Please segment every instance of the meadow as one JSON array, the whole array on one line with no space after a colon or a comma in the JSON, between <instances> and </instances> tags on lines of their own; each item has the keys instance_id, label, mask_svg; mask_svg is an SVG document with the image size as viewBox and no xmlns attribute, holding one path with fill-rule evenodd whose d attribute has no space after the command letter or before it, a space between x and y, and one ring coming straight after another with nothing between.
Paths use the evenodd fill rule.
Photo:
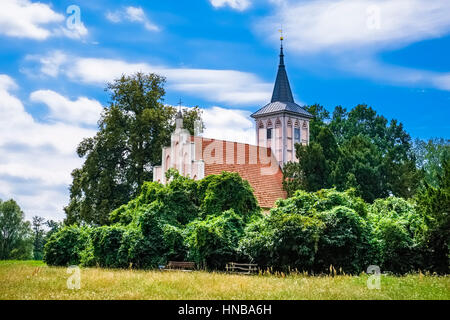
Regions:
<instances>
[{"instance_id":1,"label":"meadow","mask_svg":"<svg viewBox=\"0 0 450 320\"><path fill-rule=\"evenodd\" d=\"M281 275L267 274L251 276L199 271L190 272L174 271L155 271L91 268L81 268L81 288L72 290L67 288L67 280L70 276L65 267L50 267L39 261L0 261L0 300L19 299L33 299L54 300L75 299L79 300L92 299L104 300L115 299L192 299L196 300L223 299L272 299L295 300L312 299L341 300L362 299L427 299L450 300L450 276L425 275L420 273L403 276L381 275L380 289L368 289L367 284L368 274L362 274L358 276L342 275L334 275L313 276L302 274Z\"/></svg>"}]
</instances>

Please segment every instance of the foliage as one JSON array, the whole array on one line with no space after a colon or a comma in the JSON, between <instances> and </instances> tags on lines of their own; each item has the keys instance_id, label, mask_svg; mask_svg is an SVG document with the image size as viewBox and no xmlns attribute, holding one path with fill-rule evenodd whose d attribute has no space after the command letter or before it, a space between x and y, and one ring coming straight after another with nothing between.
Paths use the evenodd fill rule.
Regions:
<instances>
[{"instance_id":1,"label":"foliage","mask_svg":"<svg viewBox=\"0 0 450 320\"><path fill-rule=\"evenodd\" d=\"M331 178L331 173L340 155L340 151L333 135L331 131L325 127L321 127L314 141L307 145L296 144L296 157L302 161L288 163L283 170L284 175L283 184L289 196L292 196L296 190L300 189L308 191L316 191L325 188L331 187L333 182Z\"/></svg>"},{"instance_id":2,"label":"foliage","mask_svg":"<svg viewBox=\"0 0 450 320\"><path fill-rule=\"evenodd\" d=\"M257 200L253 193L253 190L247 180L243 180L238 173L232 172L223 172L219 175L214 175L203 182L207 184L206 189L203 184L200 188L206 190L200 196L201 206L200 206L203 216L210 215L219 214L230 209L234 209L235 213L247 220L254 214L260 211Z\"/></svg>"},{"instance_id":3,"label":"foliage","mask_svg":"<svg viewBox=\"0 0 450 320\"><path fill-rule=\"evenodd\" d=\"M434 187L438 187L439 183L439 176L442 176L444 172L443 164L446 160L450 161L450 139L434 138L427 141L416 139L413 145L413 149L417 160L417 164L419 168L423 169L424 173L424 181Z\"/></svg>"},{"instance_id":4,"label":"foliage","mask_svg":"<svg viewBox=\"0 0 450 320\"><path fill-rule=\"evenodd\" d=\"M123 236L126 231L126 228L121 226L103 226L101 227L93 228L90 235L90 239L92 243L93 257L93 261L84 261L87 263L100 266L101 267L126 267L126 261L120 260L118 256L119 250L122 244L122 240Z\"/></svg>"},{"instance_id":5,"label":"foliage","mask_svg":"<svg viewBox=\"0 0 450 320\"><path fill-rule=\"evenodd\" d=\"M189 253L189 257L199 265L211 269L223 269L226 263L237 259L237 248L239 240L243 233L244 223L242 217L236 213L232 208L219 215L208 215L204 220L200 219L195 220L187 226L187 242Z\"/></svg>"},{"instance_id":6,"label":"foliage","mask_svg":"<svg viewBox=\"0 0 450 320\"><path fill-rule=\"evenodd\" d=\"M75 225L64 227L52 235L44 247L44 256L43 260L49 265L60 266L78 265L81 261L81 254L86 248L89 245L91 228L87 227L79 227Z\"/></svg>"},{"instance_id":7,"label":"foliage","mask_svg":"<svg viewBox=\"0 0 450 320\"><path fill-rule=\"evenodd\" d=\"M232 261L255 262L262 268L270 267L280 271L304 270L316 273L328 273L331 265L340 272L358 274L372 264L380 265L382 270L398 273L405 273L419 269L436 270L439 266L447 267L448 241L448 216L443 208L448 208L448 176L443 177L440 190L428 186L417 200L418 205L409 200L393 197L375 200L372 205L362 200L357 189L349 189L343 192L335 188L309 192L297 190L291 198L279 200L269 214L262 215L249 185L236 174L225 173L209 176L199 182L179 175L176 171L168 171L168 184L164 185L154 182L143 184L140 195L112 212L110 218L113 225L90 228L82 227L66 227L52 235L45 247L45 259L51 265L65 265L72 263L80 263L86 266L98 266L114 268L156 268L170 260L181 261L195 261L198 267L223 270L226 263Z\"/></svg>"},{"instance_id":8,"label":"foliage","mask_svg":"<svg viewBox=\"0 0 450 320\"><path fill-rule=\"evenodd\" d=\"M274 210L290 213L296 213L296 214L313 216L321 212L333 209L334 207L343 206L353 210L361 217L366 217L368 208L367 205L360 197L356 196L355 190L350 189L344 192L340 192L335 189L325 189L312 193L306 192L299 189L292 198L277 201L277 206Z\"/></svg>"},{"instance_id":9,"label":"foliage","mask_svg":"<svg viewBox=\"0 0 450 320\"><path fill-rule=\"evenodd\" d=\"M0 260L11 259L28 259L32 258L33 248L33 239L31 227L29 222L24 220L24 214L18 204L13 200L11 199L7 201L0 200Z\"/></svg>"},{"instance_id":10,"label":"foliage","mask_svg":"<svg viewBox=\"0 0 450 320\"><path fill-rule=\"evenodd\" d=\"M423 236L426 228L423 217L416 209L413 204L401 198L389 197L389 198L376 200L370 207L369 212L369 220L372 225L373 240L375 249L378 255L378 260L382 269L400 273L405 273L411 270L417 270L423 266L422 255Z\"/></svg>"},{"instance_id":11,"label":"foliage","mask_svg":"<svg viewBox=\"0 0 450 320\"><path fill-rule=\"evenodd\" d=\"M308 271L323 272L332 264L336 267L340 267L347 272L360 272L366 265L367 257L370 253L370 230L365 220L367 213L367 206L361 198L356 197L354 191L341 192L331 189L310 193L303 191L297 191L294 196L285 200L279 200L276 208L272 209L269 215L247 226L245 235L240 244L240 250L263 266L272 266L279 269L295 268Z\"/></svg>"},{"instance_id":12,"label":"foliage","mask_svg":"<svg viewBox=\"0 0 450 320\"><path fill-rule=\"evenodd\" d=\"M152 168L161 162L161 148L170 142L170 135L174 128L174 121L176 109L163 103L165 78L153 74L147 74L137 73L130 76L124 75L107 86L111 101L109 107L105 108L98 123L99 130L95 137L85 139L79 144L77 152L80 157L85 159L83 166L72 172L73 181L70 190L70 202L65 208L67 224L78 223L82 222L101 225L108 224L110 212L124 204L137 195L144 181L152 181ZM192 131L195 120L200 119L201 111L197 108L193 108L184 112L186 129Z\"/></svg>"},{"instance_id":13,"label":"foliage","mask_svg":"<svg viewBox=\"0 0 450 320\"><path fill-rule=\"evenodd\" d=\"M338 190L345 190L349 188L355 188L364 200L371 202L378 198L387 196L387 191L383 179L383 172L381 155L376 149L375 145L371 143L367 137L359 135L353 137L342 146L342 155L337 162L332 174L332 178Z\"/></svg>"},{"instance_id":14,"label":"foliage","mask_svg":"<svg viewBox=\"0 0 450 320\"><path fill-rule=\"evenodd\" d=\"M45 231L43 227L45 220L44 218L38 216L34 216L32 219L33 239L34 237L33 248L33 256L34 260L42 260L43 256L43 249L45 242Z\"/></svg>"},{"instance_id":15,"label":"foliage","mask_svg":"<svg viewBox=\"0 0 450 320\"><path fill-rule=\"evenodd\" d=\"M297 188L309 191L314 191L335 186L338 190L343 191L349 188L354 188L362 198L369 202L391 195L410 198L416 193L423 175L422 171L416 168L416 157L413 150L410 136L396 120L389 121L378 114L371 108L365 105L358 105L349 112L340 106L336 106L331 118L326 110L322 106L314 105L306 108L317 117L310 122L311 143L307 146L296 145L296 155L299 160L298 164L289 164L284 171L285 189L292 196Z\"/></svg>"},{"instance_id":16,"label":"foliage","mask_svg":"<svg viewBox=\"0 0 450 320\"><path fill-rule=\"evenodd\" d=\"M311 270L313 265L321 230L323 226L319 220L313 217L304 216L292 213L287 213L277 210L272 210L269 215L262 218L248 225L245 231L245 236L240 242L239 250L253 261L262 267L272 267L279 270L287 271L296 269L300 271L305 270Z\"/></svg>"},{"instance_id":17,"label":"foliage","mask_svg":"<svg viewBox=\"0 0 450 320\"><path fill-rule=\"evenodd\" d=\"M423 187L417 198L419 209L424 215L427 227L426 240L426 244L427 264L434 270L441 273L449 273L450 265L450 160L446 160L442 162L443 174L438 176L438 187L434 187L425 182Z\"/></svg>"},{"instance_id":18,"label":"foliage","mask_svg":"<svg viewBox=\"0 0 450 320\"><path fill-rule=\"evenodd\" d=\"M314 262L314 269L318 272L325 272L331 264L335 269L342 270L347 273L358 273L364 270L370 263L369 258L372 252L370 240L370 229L365 219L356 213L356 211L350 208L342 206L335 206L330 210L319 213L315 216L325 225L320 235L316 254Z\"/></svg>"}]
</instances>

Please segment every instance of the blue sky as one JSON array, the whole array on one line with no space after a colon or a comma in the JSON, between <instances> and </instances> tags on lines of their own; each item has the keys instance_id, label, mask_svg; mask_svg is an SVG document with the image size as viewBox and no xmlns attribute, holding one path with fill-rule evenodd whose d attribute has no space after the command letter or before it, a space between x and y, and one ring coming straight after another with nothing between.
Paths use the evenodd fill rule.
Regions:
<instances>
[{"instance_id":1,"label":"blue sky","mask_svg":"<svg viewBox=\"0 0 450 320\"><path fill-rule=\"evenodd\" d=\"M0 199L15 198L29 217L37 215L60 220L64 218L62 207L67 204L71 170L81 165L82 161L76 157L75 148L82 138L96 134L95 124L102 106L107 105L108 97L104 90L105 83L124 73L139 71L159 73L167 77L165 103L176 105L181 97L186 106L198 105L203 108L207 136L232 140L252 142L254 137L253 125L248 116L269 101L277 68L279 48L279 28L283 25L287 70L296 101L301 104L319 103L331 111L337 104L349 108L364 102L389 119L394 118L402 122L413 138L450 137L450 2L418 0L332 0L304 1L276 0L243 0L95 1L1 0L0 5L0 190ZM75 4L80 10L80 20L75 19L74 11L66 9Z\"/></svg>"}]
</instances>

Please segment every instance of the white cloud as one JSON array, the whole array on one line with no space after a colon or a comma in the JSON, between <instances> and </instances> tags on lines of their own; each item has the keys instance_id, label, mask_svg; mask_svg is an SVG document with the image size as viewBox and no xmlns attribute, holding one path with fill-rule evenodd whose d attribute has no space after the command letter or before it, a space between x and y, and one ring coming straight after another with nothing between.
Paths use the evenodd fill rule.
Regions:
<instances>
[{"instance_id":1,"label":"white cloud","mask_svg":"<svg viewBox=\"0 0 450 320\"><path fill-rule=\"evenodd\" d=\"M27 218L37 214L47 218L60 219L64 218L62 207L67 204L68 198L67 193L71 178L70 174L73 169L81 165L81 161L75 153L76 147L83 138L95 135L95 130L83 128L73 123L65 123L58 121L50 123L37 122L25 109L23 103L11 92L18 87L12 78L6 75L0 75L0 155L0 199L6 199L13 198L17 200L26 214Z\"/></svg>"},{"instance_id":2,"label":"white cloud","mask_svg":"<svg viewBox=\"0 0 450 320\"><path fill-rule=\"evenodd\" d=\"M27 55L24 60L37 61L41 64L40 69L41 74L53 77L57 77L61 71L61 67L68 62L68 58L66 54L59 50L51 52L47 55Z\"/></svg>"},{"instance_id":3,"label":"white cloud","mask_svg":"<svg viewBox=\"0 0 450 320\"><path fill-rule=\"evenodd\" d=\"M236 10L243 11L247 9L251 4L250 0L210 0L210 3L216 8L227 6L228 6Z\"/></svg>"},{"instance_id":4,"label":"white cloud","mask_svg":"<svg viewBox=\"0 0 450 320\"><path fill-rule=\"evenodd\" d=\"M80 39L85 38L88 34L88 30L85 26L83 22L81 22L78 24L73 25L70 29L65 27L61 27L61 28L54 31L55 36L56 35L63 36L73 39Z\"/></svg>"},{"instance_id":5,"label":"white cloud","mask_svg":"<svg viewBox=\"0 0 450 320\"><path fill-rule=\"evenodd\" d=\"M250 119L251 111L227 109L215 106L211 108L203 109L202 117L205 124L205 130L203 134L204 137L224 140L229 141L233 141L252 144L255 144L255 131L253 122Z\"/></svg>"},{"instance_id":6,"label":"white cloud","mask_svg":"<svg viewBox=\"0 0 450 320\"><path fill-rule=\"evenodd\" d=\"M230 105L247 105L262 104L269 101L273 84L262 81L259 77L252 73L230 70L199 69L189 68L173 68L164 66L152 65L145 63L132 63L122 60L95 58L87 58L73 57L69 59L71 63L64 64L60 66L64 73L74 81L79 81L89 84L94 84L102 86L107 82L119 77L123 74L130 74L138 71L145 72L153 72L164 76L168 79L167 88L169 89L200 97L206 100L218 103L226 103Z\"/></svg>"},{"instance_id":7,"label":"white cloud","mask_svg":"<svg viewBox=\"0 0 450 320\"><path fill-rule=\"evenodd\" d=\"M271 0L276 7L274 14L259 21L256 25L257 32L274 43L279 43L278 35L274 32L282 22L287 52L301 56L302 60L320 60L319 64L325 64L330 68L352 73L359 76L388 83L431 87L450 91L449 74L391 65L381 62L377 55L382 52L403 47L418 41L442 37L450 32L450 1L404 0L329 0L307 1ZM307 65L314 68L314 62Z\"/></svg>"},{"instance_id":8,"label":"white cloud","mask_svg":"<svg viewBox=\"0 0 450 320\"><path fill-rule=\"evenodd\" d=\"M66 123L95 125L99 119L103 109L100 103L96 100L90 99L86 97L80 97L76 100L72 101L52 90L40 90L33 92L30 96L30 100L34 102L40 102L46 104L50 110L49 119L60 121Z\"/></svg>"},{"instance_id":9,"label":"white cloud","mask_svg":"<svg viewBox=\"0 0 450 320\"><path fill-rule=\"evenodd\" d=\"M64 20L64 16L52 10L49 5L38 2L32 2L28 0L2 0L0 3L0 33L11 37L28 38L39 40L47 39L53 32L44 26L53 23L61 22Z\"/></svg>"},{"instance_id":10,"label":"white cloud","mask_svg":"<svg viewBox=\"0 0 450 320\"><path fill-rule=\"evenodd\" d=\"M277 35L273 32L282 24L291 49L301 52L337 51L348 50L352 51L365 49L379 51L388 47L400 47L420 40L441 37L450 31L450 1L409 0L398 0L394 1L386 0L318 0L320 1L296 2L284 1L279 4L274 15L264 19L258 24L258 29L271 36L272 40L278 40Z\"/></svg>"},{"instance_id":11,"label":"white cloud","mask_svg":"<svg viewBox=\"0 0 450 320\"><path fill-rule=\"evenodd\" d=\"M147 30L152 31L158 31L161 29L157 25L150 21L141 7L136 7L130 6L125 8L119 11L119 10L112 12L106 12L106 18L110 21L114 23L118 23L124 20L132 22L136 22L142 24Z\"/></svg>"}]
</instances>

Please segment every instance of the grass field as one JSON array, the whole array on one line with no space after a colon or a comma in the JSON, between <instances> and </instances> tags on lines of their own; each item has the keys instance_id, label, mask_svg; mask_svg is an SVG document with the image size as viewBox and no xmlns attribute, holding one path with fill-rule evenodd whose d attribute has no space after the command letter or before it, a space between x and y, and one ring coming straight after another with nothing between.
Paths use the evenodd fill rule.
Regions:
<instances>
[{"instance_id":1,"label":"grass field","mask_svg":"<svg viewBox=\"0 0 450 320\"><path fill-rule=\"evenodd\" d=\"M368 275L354 276L342 275L334 276L320 276L294 275L287 276L263 275L249 276L202 272L170 272L127 270L116 270L95 268L81 269L81 289L71 290L67 288L68 273L66 268L50 267L39 261L0 261L0 299L162 299L284 299L288 300L299 299L441 299L450 300L450 277L427 276L420 274L398 277L381 275L381 290L367 288Z\"/></svg>"}]
</instances>

